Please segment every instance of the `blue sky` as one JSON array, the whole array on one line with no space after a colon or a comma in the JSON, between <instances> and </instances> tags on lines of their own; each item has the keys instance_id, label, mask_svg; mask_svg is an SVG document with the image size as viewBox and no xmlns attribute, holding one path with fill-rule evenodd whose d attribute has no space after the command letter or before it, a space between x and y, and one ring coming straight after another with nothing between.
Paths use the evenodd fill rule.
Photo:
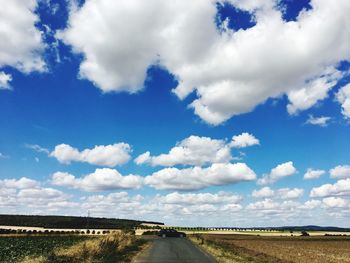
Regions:
<instances>
[{"instance_id":1,"label":"blue sky","mask_svg":"<svg viewBox=\"0 0 350 263\"><path fill-rule=\"evenodd\" d=\"M0 33L0 37L7 40L0 48L0 213L84 215L89 211L95 216L156 220L175 225L232 226L254 226L310 224L347 226L350 215L350 142L349 138L350 98L350 20L346 12L350 7L346 0L333 3L322 1L265 0L258 3L249 0L177 2L154 0L147 4L140 1L41 1L3 3L8 13L0 12L0 21L6 30ZM19 22L14 17L23 17Z\"/></svg>"}]
</instances>

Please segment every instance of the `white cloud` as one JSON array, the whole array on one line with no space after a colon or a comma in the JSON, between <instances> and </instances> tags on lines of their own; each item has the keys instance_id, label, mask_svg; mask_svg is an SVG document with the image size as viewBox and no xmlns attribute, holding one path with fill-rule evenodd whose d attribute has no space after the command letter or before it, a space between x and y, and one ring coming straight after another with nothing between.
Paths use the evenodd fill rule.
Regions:
<instances>
[{"instance_id":1,"label":"white cloud","mask_svg":"<svg viewBox=\"0 0 350 263\"><path fill-rule=\"evenodd\" d=\"M325 174L326 172L323 170L315 170L310 168L309 167L304 175L304 178L305 180L316 179Z\"/></svg>"},{"instance_id":2,"label":"white cloud","mask_svg":"<svg viewBox=\"0 0 350 263\"><path fill-rule=\"evenodd\" d=\"M7 74L4 72L0 71L0 90L3 89L11 90L12 89L10 85L11 79L12 81L12 76L11 74Z\"/></svg>"},{"instance_id":3,"label":"white cloud","mask_svg":"<svg viewBox=\"0 0 350 263\"><path fill-rule=\"evenodd\" d=\"M0 22L2 29L0 32L0 39L4 40L0 46L0 68L4 66L12 66L23 72L28 73L35 71L45 71L45 63L42 58L42 54L46 45L42 42L42 33L34 26L39 20L38 16L35 12L37 5L37 1L35 0L24 1L20 0L14 0L8 1L4 0L0 0L0 5L7 8L1 8L0 13Z\"/></svg>"},{"instance_id":4,"label":"white cloud","mask_svg":"<svg viewBox=\"0 0 350 263\"><path fill-rule=\"evenodd\" d=\"M31 149L39 153L44 153L48 154L50 153L48 149L40 146L41 145L33 144L25 144L24 146L29 149Z\"/></svg>"},{"instance_id":5,"label":"white cloud","mask_svg":"<svg viewBox=\"0 0 350 263\"><path fill-rule=\"evenodd\" d=\"M101 169L96 169L94 173L92 173L80 178L77 178L73 175L68 173L62 172L57 172L53 174L51 182L52 184L62 186L79 189L86 191L101 191L119 189L126 189L141 188L143 179L139 176L135 175L128 175L124 176L120 174L117 170L108 168L103 168Z\"/></svg>"},{"instance_id":6,"label":"white cloud","mask_svg":"<svg viewBox=\"0 0 350 263\"><path fill-rule=\"evenodd\" d=\"M331 117L322 116L318 117L314 117L313 115L309 115L309 117L307 121L306 122L307 124L316 125L323 127L326 127L329 123L329 122L331 119Z\"/></svg>"},{"instance_id":7,"label":"white cloud","mask_svg":"<svg viewBox=\"0 0 350 263\"><path fill-rule=\"evenodd\" d=\"M339 103L341 104L342 108L342 114L343 114L345 118L350 118L350 84L347 84L347 85L341 88L336 95L336 97Z\"/></svg>"},{"instance_id":8,"label":"white cloud","mask_svg":"<svg viewBox=\"0 0 350 263\"><path fill-rule=\"evenodd\" d=\"M27 187L26 189L22 189L18 192L16 197L17 207L26 207L33 214L33 208L42 208L47 211L53 210L57 210L58 208L57 206L63 203L66 205L62 208L68 209L76 203L68 201L70 198L70 196L56 189L50 188L36 188L32 189Z\"/></svg>"},{"instance_id":9,"label":"white cloud","mask_svg":"<svg viewBox=\"0 0 350 263\"><path fill-rule=\"evenodd\" d=\"M254 190L252 193L252 196L256 198L266 198L273 197L274 195L274 191L269 187L264 187L258 190Z\"/></svg>"},{"instance_id":10,"label":"white cloud","mask_svg":"<svg viewBox=\"0 0 350 263\"><path fill-rule=\"evenodd\" d=\"M310 108L318 102L328 97L328 93L337 83L344 75L339 71L334 68L327 68L321 75L316 77L315 79L310 81L305 84L303 88L297 90L293 90L288 93L288 98L290 102L287 106L287 109L290 114L295 114L301 111L306 110Z\"/></svg>"},{"instance_id":11,"label":"white cloud","mask_svg":"<svg viewBox=\"0 0 350 263\"><path fill-rule=\"evenodd\" d=\"M207 204L211 204L230 203L235 204L239 203L242 199L242 197L237 195L225 192L218 192L217 194L207 193L182 193L174 192L169 194L168 194L160 198L159 199L160 202L167 204L177 204L192 205Z\"/></svg>"},{"instance_id":12,"label":"white cloud","mask_svg":"<svg viewBox=\"0 0 350 263\"><path fill-rule=\"evenodd\" d=\"M18 196L19 198L28 200L29 199L37 200L38 199L50 199L59 198L61 197L63 193L61 191L51 188L42 188L32 189L28 188L30 189L23 189L18 192Z\"/></svg>"},{"instance_id":13,"label":"white cloud","mask_svg":"<svg viewBox=\"0 0 350 263\"><path fill-rule=\"evenodd\" d=\"M278 195L279 195L281 199L295 199L300 197L304 194L304 190L299 188L292 188L294 189L286 188L282 188L278 190Z\"/></svg>"},{"instance_id":14,"label":"white cloud","mask_svg":"<svg viewBox=\"0 0 350 263\"><path fill-rule=\"evenodd\" d=\"M149 1L125 0L118 1L108 0L89 0L80 8L72 8L66 30L57 34L66 43L72 45L74 51L85 55L80 67L80 75L90 80L104 92L117 91L126 91L132 93L142 89L148 67L152 64L159 63L175 75L180 84L173 91L181 100L196 90L197 98L190 105L198 116L207 122L213 124L219 124L233 116L251 111L269 98L277 98L286 93L290 101L288 111L292 114L309 108L321 100L325 99L329 91L342 75L335 68L338 62L350 59L350 19L347 11L350 7L350 2L346 0L333 1L317 0L311 1L312 9L299 14L297 21L283 22L281 10L277 10L275 1L229 1L235 5L251 12L256 22L254 27L244 30L219 32L214 22L216 12L216 1L206 0L184 1L169 1L153 0Z\"/></svg>"},{"instance_id":15,"label":"white cloud","mask_svg":"<svg viewBox=\"0 0 350 263\"><path fill-rule=\"evenodd\" d=\"M19 179L6 179L0 180L0 209L2 208L11 209L4 211L8 213L10 211L17 213L27 213L25 214L36 212L32 209L42 208L48 211L55 210L54 205L60 202L67 202L67 206L63 208L68 209L68 200L70 196L56 189L50 188L40 187L41 183L27 178L23 177Z\"/></svg>"},{"instance_id":16,"label":"white cloud","mask_svg":"<svg viewBox=\"0 0 350 263\"><path fill-rule=\"evenodd\" d=\"M123 213L125 218L133 218L134 214L138 214L139 209L143 206L141 202L144 199L139 195L133 196L129 196L128 192L114 192L116 193L111 193L107 195L95 195L82 198L81 203L82 201L82 206L85 210L89 210L95 214L100 214L102 215L109 214L113 211L116 211L112 214L118 215L117 214Z\"/></svg>"},{"instance_id":17,"label":"white cloud","mask_svg":"<svg viewBox=\"0 0 350 263\"><path fill-rule=\"evenodd\" d=\"M350 165L339 165L331 169L330 170L329 172L331 176L331 178L337 179L341 179L350 178Z\"/></svg>"},{"instance_id":18,"label":"white cloud","mask_svg":"<svg viewBox=\"0 0 350 263\"><path fill-rule=\"evenodd\" d=\"M283 199L294 199L298 198L302 196L304 192L304 190L300 188L292 188L294 189L286 188L282 188L278 189L275 191L273 190L269 187L264 187L259 190L254 190L251 195L255 198L267 198L274 199L272 198Z\"/></svg>"},{"instance_id":19,"label":"white cloud","mask_svg":"<svg viewBox=\"0 0 350 263\"><path fill-rule=\"evenodd\" d=\"M252 135L253 134L246 133L242 133L242 134L235 136L233 136L230 146L234 148L244 148L249 146L258 145L260 144L259 140Z\"/></svg>"},{"instance_id":20,"label":"white cloud","mask_svg":"<svg viewBox=\"0 0 350 263\"><path fill-rule=\"evenodd\" d=\"M322 201L324 205L328 208L344 208L349 206L349 201L345 199L337 197L327 197L329 198L324 198Z\"/></svg>"},{"instance_id":21,"label":"white cloud","mask_svg":"<svg viewBox=\"0 0 350 263\"><path fill-rule=\"evenodd\" d=\"M209 137L201 137L193 135L176 144L176 146L170 149L169 153L156 156L151 156L150 152L148 151L140 155L134 160L136 164L140 165L141 164L148 163L154 166L160 165L161 166L190 165L196 165L198 166L215 163L227 163L231 160L234 159L231 154L231 148L242 148L259 144L259 140L249 133L242 133L241 135L233 136L232 140L229 144L224 140L213 139Z\"/></svg>"},{"instance_id":22,"label":"white cloud","mask_svg":"<svg viewBox=\"0 0 350 263\"><path fill-rule=\"evenodd\" d=\"M137 165L141 165L142 164L152 162L152 157L150 156L150 152L148 151L144 153L139 155L139 156L134 159L134 161Z\"/></svg>"},{"instance_id":23,"label":"white cloud","mask_svg":"<svg viewBox=\"0 0 350 263\"><path fill-rule=\"evenodd\" d=\"M296 219L301 217L306 218L309 216L305 210L306 208L306 203L304 204L291 200L277 201L268 198L263 200L251 203L246 206L246 216L253 217L255 221L262 217L263 221L268 220L268 225L270 226L272 221L277 217L280 225L282 221L283 222L295 222ZM313 208L310 208L311 204L309 202L308 206L309 206L308 210L316 208L315 203Z\"/></svg>"},{"instance_id":24,"label":"white cloud","mask_svg":"<svg viewBox=\"0 0 350 263\"><path fill-rule=\"evenodd\" d=\"M55 158L61 163L68 164L73 161L80 162L88 162L86 163L102 166L114 167L115 166L124 164L129 161L130 157L131 148L129 144L123 143L117 143L112 145L102 145L96 146L92 149L86 149L81 151L69 145L65 144L61 144L56 146L54 150L50 154L50 156Z\"/></svg>"},{"instance_id":25,"label":"white cloud","mask_svg":"<svg viewBox=\"0 0 350 263\"><path fill-rule=\"evenodd\" d=\"M186 138L179 143L169 151L169 153L156 156L150 156L149 152L142 154L135 159L136 164L149 163L154 166L158 165L165 166L172 166L180 164L185 165L202 165L210 163L224 163L228 162L232 159L230 146L226 145L225 140L220 140L212 139L208 137L191 136Z\"/></svg>"},{"instance_id":26,"label":"white cloud","mask_svg":"<svg viewBox=\"0 0 350 263\"><path fill-rule=\"evenodd\" d=\"M310 197L318 197L337 196L350 196L350 178L346 179L337 181L335 184L325 184L319 187L316 187L311 190Z\"/></svg>"},{"instance_id":27,"label":"white cloud","mask_svg":"<svg viewBox=\"0 0 350 263\"><path fill-rule=\"evenodd\" d=\"M118 215L119 218L122 215L128 218L142 218L151 217L151 220L160 221L163 219L176 218L190 217L194 215L206 215L226 217L242 209L242 206L239 204L242 198L235 194L227 192L209 193L180 193L176 192L165 195L160 195L145 197L139 195L131 196L125 192L118 192L105 195L95 195L81 198L81 206L85 209L92 211L94 215L100 215L104 216L107 214Z\"/></svg>"},{"instance_id":28,"label":"white cloud","mask_svg":"<svg viewBox=\"0 0 350 263\"><path fill-rule=\"evenodd\" d=\"M307 209L314 209L320 206L321 205L321 201L312 199L313 200L309 200L304 203L304 205L300 208Z\"/></svg>"},{"instance_id":29,"label":"white cloud","mask_svg":"<svg viewBox=\"0 0 350 263\"><path fill-rule=\"evenodd\" d=\"M24 177L23 177L19 179L6 179L0 180L0 188L16 188L20 189L29 188L35 188L39 186L39 184L37 181Z\"/></svg>"},{"instance_id":30,"label":"white cloud","mask_svg":"<svg viewBox=\"0 0 350 263\"><path fill-rule=\"evenodd\" d=\"M348 217L349 200L344 198L325 198L321 200L310 199L303 203L292 200L283 200L280 195L281 189L275 190L277 200L271 198L252 203L243 208L241 204L242 197L234 193L228 192L211 192L191 193L175 192L163 195L155 194L142 196L138 194L132 195L125 192L113 192L104 194L86 195L70 195L54 188L44 188L39 186L32 188L32 185L25 185L29 188L18 188L6 187L0 184L0 213L44 214L84 215L88 209L92 216L111 217L148 220L164 222L169 225L177 225L196 226L205 225L209 226L228 225L233 225L245 227L253 225L266 226L288 225L298 219L301 224L308 224L312 222L318 224L325 224L331 220L336 223L341 222L346 225ZM346 218L342 221L336 221L335 212L337 217Z\"/></svg>"},{"instance_id":31,"label":"white cloud","mask_svg":"<svg viewBox=\"0 0 350 263\"><path fill-rule=\"evenodd\" d=\"M192 190L201 189L210 186L217 185L224 185L247 181L255 180L256 176L254 172L244 163L237 163L235 164L227 163L225 164L213 164L207 168L195 167L183 169L171 168L166 168L156 172L145 178L145 184L146 184L157 189L184 190Z\"/></svg>"},{"instance_id":32,"label":"white cloud","mask_svg":"<svg viewBox=\"0 0 350 263\"><path fill-rule=\"evenodd\" d=\"M280 164L274 168L273 168L269 174L265 175L256 182L260 185L262 185L271 184L285 177L294 175L297 171L295 167L294 166L292 161L291 161L284 163Z\"/></svg>"},{"instance_id":33,"label":"white cloud","mask_svg":"<svg viewBox=\"0 0 350 263\"><path fill-rule=\"evenodd\" d=\"M272 210L277 209L279 208L279 204L271 199L267 199L269 198L262 200L263 201L258 201L254 203L250 203L247 207L248 210Z\"/></svg>"}]
</instances>

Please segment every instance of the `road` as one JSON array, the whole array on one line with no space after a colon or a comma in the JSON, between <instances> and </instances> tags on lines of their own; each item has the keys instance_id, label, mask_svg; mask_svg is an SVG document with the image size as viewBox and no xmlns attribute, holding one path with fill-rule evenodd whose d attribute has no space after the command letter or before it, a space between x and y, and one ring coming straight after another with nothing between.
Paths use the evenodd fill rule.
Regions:
<instances>
[{"instance_id":1,"label":"road","mask_svg":"<svg viewBox=\"0 0 350 263\"><path fill-rule=\"evenodd\" d=\"M217 263L211 256L204 252L185 238L164 238L156 237L151 239L151 243L150 247L141 253L134 259L133 263Z\"/></svg>"}]
</instances>

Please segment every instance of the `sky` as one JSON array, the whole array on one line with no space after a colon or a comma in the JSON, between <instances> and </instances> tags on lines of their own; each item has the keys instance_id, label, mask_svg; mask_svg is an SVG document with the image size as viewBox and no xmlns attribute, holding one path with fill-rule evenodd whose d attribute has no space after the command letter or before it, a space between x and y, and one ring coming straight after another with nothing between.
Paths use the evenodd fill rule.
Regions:
<instances>
[{"instance_id":1,"label":"sky","mask_svg":"<svg viewBox=\"0 0 350 263\"><path fill-rule=\"evenodd\" d=\"M304 225L328 225L349 227L350 207L350 34L350 1L306 0L195 0L191 1L137 0L14 0L10 1L0 0L0 64L0 214L47 214L84 216L109 217L159 221L169 225L190 226L234 226L238 227Z\"/></svg>"}]
</instances>

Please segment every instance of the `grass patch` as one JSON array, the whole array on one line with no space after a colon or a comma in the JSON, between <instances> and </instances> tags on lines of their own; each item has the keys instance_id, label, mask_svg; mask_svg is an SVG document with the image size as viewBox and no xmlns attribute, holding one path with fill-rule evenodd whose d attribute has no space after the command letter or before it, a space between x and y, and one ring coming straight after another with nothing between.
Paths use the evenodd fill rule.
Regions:
<instances>
[{"instance_id":1,"label":"grass patch","mask_svg":"<svg viewBox=\"0 0 350 263\"><path fill-rule=\"evenodd\" d=\"M187 237L194 243L206 251L210 254L215 258L217 262L222 263L235 263L248 262L246 259L223 246L216 244L216 243L209 240L205 240L201 235L192 235Z\"/></svg>"}]
</instances>

